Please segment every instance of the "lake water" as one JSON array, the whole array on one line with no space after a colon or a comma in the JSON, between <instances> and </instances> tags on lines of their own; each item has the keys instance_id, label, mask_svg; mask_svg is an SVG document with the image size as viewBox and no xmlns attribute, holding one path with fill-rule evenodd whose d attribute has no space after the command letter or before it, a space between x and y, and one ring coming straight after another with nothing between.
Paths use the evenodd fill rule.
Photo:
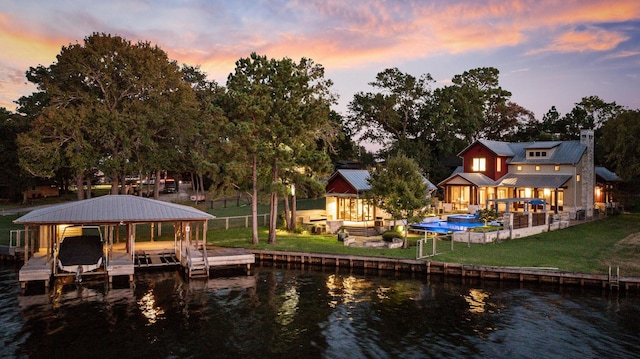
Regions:
<instances>
[{"instance_id":1,"label":"lake water","mask_svg":"<svg viewBox=\"0 0 640 359\"><path fill-rule=\"evenodd\" d=\"M116 282L116 289L106 290L102 282L58 285L48 294L20 294L16 268L0 264L0 358L39 358L324 358L631 358L640 357L640 298L637 293L623 293L575 288L524 286L494 282L470 283L438 277L409 278L343 273L332 270L297 270L257 267L249 277L232 273L205 281L185 281L178 272L150 272L137 275L134 290Z\"/></svg>"}]
</instances>

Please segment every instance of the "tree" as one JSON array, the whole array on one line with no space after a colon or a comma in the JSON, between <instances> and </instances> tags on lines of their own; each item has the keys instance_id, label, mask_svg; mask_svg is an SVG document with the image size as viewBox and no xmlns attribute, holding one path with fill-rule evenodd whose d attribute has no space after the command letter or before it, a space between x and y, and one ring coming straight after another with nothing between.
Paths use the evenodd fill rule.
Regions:
<instances>
[{"instance_id":1,"label":"tree","mask_svg":"<svg viewBox=\"0 0 640 359\"><path fill-rule=\"evenodd\" d=\"M631 110L622 113L606 122L602 129L602 142L606 161L619 176L627 181L640 176L640 110Z\"/></svg>"},{"instance_id":2,"label":"tree","mask_svg":"<svg viewBox=\"0 0 640 359\"><path fill-rule=\"evenodd\" d=\"M426 210L426 208L430 201L427 197L428 186L427 182L420 172L419 167L416 162L405 156L401 155L397 157L392 157L388 159L385 167L380 167L370 175L369 181L371 188L368 193L368 197L376 206L385 210L396 220L406 219L407 224L422 220ZM408 248L407 235L405 230L403 248Z\"/></svg>"},{"instance_id":3,"label":"tree","mask_svg":"<svg viewBox=\"0 0 640 359\"><path fill-rule=\"evenodd\" d=\"M511 93L499 87L499 70L492 67L484 67L470 70L453 77L451 86L456 90L450 98L454 108L454 118L461 136L465 138L468 144L479 138L487 138L491 130L499 122L500 114L503 113Z\"/></svg>"},{"instance_id":4,"label":"tree","mask_svg":"<svg viewBox=\"0 0 640 359\"><path fill-rule=\"evenodd\" d=\"M223 189L231 184L237 167L233 165L232 148L228 140L228 134L230 130L230 124L224 113L224 102L225 90L214 81L207 80L207 75L197 67L183 65L182 71L185 81L190 84L196 96L198 104L197 120L189 122L193 127L183 130L179 134L184 142L185 149L183 159L185 169L191 172L194 179L193 186L197 197L199 193L207 190L204 183L204 177L207 176L212 182L214 191Z\"/></svg>"},{"instance_id":5,"label":"tree","mask_svg":"<svg viewBox=\"0 0 640 359\"><path fill-rule=\"evenodd\" d=\"M34 174L47 175L64 166L72 169L80 190L85 177L97 168L112 177L112 194L117 192L119 179L143 168L179 163L176 148L179 144L175 140L182 129L191 127L184 122L192 120L195 98L188 84L182 80L182 75L175 61L169 61L166 53L158 47L145 42L133 44L121 37L95 33L85 38L83 44L74 44L63 46L56 62L48 67L40 66L27 71L27 79L37 85L40 92L33 96L46 95L30 131L19 139L22 152L21 163ZM82 191L78 191L78 199L82 198ZM42 143L41 150L36 147L37 143ZM36 103L28 100L23 102L27 104Z\"/></svg>"},{"instance_id":6,"label":"tree","mask_svg":"<svg viewBox=\"0 0 640 359\"><path fill-rule=\"evenodd\" d=\"M368 84L375 89L375 92L359 92L354 95L354 99L349 103L349 112L348 127L354 132L361 132L362 139L385 145L387 149L394 148L405 153L412 151L415 146L415 140L424 129L420 114L423 106L427 103L431 93L430 84L434 81L428 73L417 78L409 74L401 72L398 68L389 68L377 74L375 81Z\"/></svg>"},{"instance_id":7,"label":"tree","mask_svg":"<svg viewBox=\"0 0 640 359\"><path fill-rule=\"evenodd\" d=\"M17 138L18 134L25 132L28 128L27 120L22 116L13 114L3 107L0 110L0 133L3 133L0 137L0 171L3 175L0 179L0 198L15 200L19 198L20 193L29 185L29 179L25 177L19 166Z\"/></svg>"},{"instance_id":8,"label":"tree","mask_svg":"<svg viewBox=\"0 0 640 359\"><path fill-rule=\"evenodd\" d=\"M334 95L328 91L333 82L324 78L324 68L303 57L298 64L287 58L281 60L269 59L254 53L248 58L242 58L236 62L235 72L228 77L227 84L229 103L229 117L235 127L235 135L231 141L237 142L237 155L242 156L251 169L252 185L252 242L258 244L257 231L257 200L259 173L266 173L269 168L268 190L271 194L270 201L269 243L275 243L278 214L278 196L287 193L283 175L303 165L308 157L314 155L316 140L322 137L329 121L329 109L331 104L335 102Z\"/></svg>"},{"instance_id":9,"label":"tree","mask_svg":"<svg viewBox=\"0 0 640 359\"><path fill-rule=\"evenodd\" d=\"M573 109L563 117L557 121L557 130L560 140L572 140L579 139L580 129L592 129L597 131L610 119L615 117L619 114L624 111L624 108L614 102L608 103L596 96L582 97L580 102L576 103Z\"/></svg>"},{"instance_id":10,"label":"tree","mask_svg":"<svg viewBox=\"0 0 640 359\"><path fill-rule=\"evenodd\" d=\"M500 141L515 142L528 140L526 129L533 124L537 122L533 113L521 106L509 100L505 105L498 108L495 117L495 122L485 130L486 139Z\"/></svg>"}]
</instances>

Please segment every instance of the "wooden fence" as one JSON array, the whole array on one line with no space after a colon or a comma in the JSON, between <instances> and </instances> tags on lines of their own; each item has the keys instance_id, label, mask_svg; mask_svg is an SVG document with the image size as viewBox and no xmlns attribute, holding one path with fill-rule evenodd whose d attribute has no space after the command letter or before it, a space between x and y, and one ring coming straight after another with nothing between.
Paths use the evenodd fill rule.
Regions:
<instances>
[{"instance_id":1,"label":"wooden fence","mask_svg":"<svg viewBox=\"0 0 640 359\"><path fill-rule=\"evenodd\" d=\"M248 215L246 216L240 216L226 217L216 218L208 221L208 229L223 229L227 230L233 228L248 228L252 226L251 221L252 215ZM269 220L270 214L257 214L258 220L258 226L267 226Z\"/></svg>"}]
</instances>

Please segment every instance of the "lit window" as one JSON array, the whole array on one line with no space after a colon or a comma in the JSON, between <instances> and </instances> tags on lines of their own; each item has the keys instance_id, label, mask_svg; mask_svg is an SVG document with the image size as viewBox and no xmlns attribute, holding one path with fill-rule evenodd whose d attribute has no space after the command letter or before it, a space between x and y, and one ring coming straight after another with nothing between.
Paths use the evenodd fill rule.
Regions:
<instances>
[{"instance_id":1,"label":"lit window","mask_svg":"<svg viewBox=\"0 0 640 359\"><path fill-rule=\"evenodd\" d=\"M521 171L522 170L522 166L518 165L517 167L517 171Z\"/></svg>"},{"instance_id":2,"label":"lit window","mask_svg":"<svg viewBox=\"0 0 640 359\"><path fill-rule=\"evenodd\" d=\"M559 171L560 170L560 166L556 165L554 168L555 171Z\"/></svg>"},{"instance_id":3,"label":"lit window","mask_svg":"<svg viewBox=\"0 0 640 359\"><path fill-rule=\"evenodd\" d=\"M502 171L501 166L501 162L500 158L497 158L496 161L496 170L497 172L501 172Z\"/></svg>"},{"instance_id":4,"label":"lit window","mask_svg":"<svg viewBox=\"0 0 640 359\"><path fill-rule=\"evenodd\" d=\"M540 166L538 165L536 165L535 168L536 171L540 171Z\"/></svg>"},{"instance_id":5,"label":"lit window","mask_svg":"<svg viewBox=\"0 0 640 359\"><path fill-rule=\"evenodd\" d=\"M581 178L581 176L582 175L578 174L576 176L576 182L580 182Z\"/></svg>"},{"instance_id":6,"label":"lit window","mask_svg":"<svg viewBox=\"0 0 640 359\"><path fill-rule=\"evenodd\" d=\"M486 159L484 158L473 158L473 163L472 170L475 171L485 171L486 169Z\"/></svg>"}]
</instances>

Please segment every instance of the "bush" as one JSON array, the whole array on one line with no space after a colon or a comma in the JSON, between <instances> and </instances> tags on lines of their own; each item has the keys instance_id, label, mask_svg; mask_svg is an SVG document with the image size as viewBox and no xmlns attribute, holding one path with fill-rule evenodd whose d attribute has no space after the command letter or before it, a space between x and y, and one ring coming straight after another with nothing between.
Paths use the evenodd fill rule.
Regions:
<instances>
[{"instance_id":1,"label":"bush","mask_svg":"<svg viewBox=\"0 0 640 359\"><path fill-rule=\"evenodd\" d=\"M401 239L403 238L402 234L396 231L390 230L392 231L387 231L382 234L382 237L384 241L389 242L394 242L392 241L396 238Z\"/></svg>"}]
</instances>

